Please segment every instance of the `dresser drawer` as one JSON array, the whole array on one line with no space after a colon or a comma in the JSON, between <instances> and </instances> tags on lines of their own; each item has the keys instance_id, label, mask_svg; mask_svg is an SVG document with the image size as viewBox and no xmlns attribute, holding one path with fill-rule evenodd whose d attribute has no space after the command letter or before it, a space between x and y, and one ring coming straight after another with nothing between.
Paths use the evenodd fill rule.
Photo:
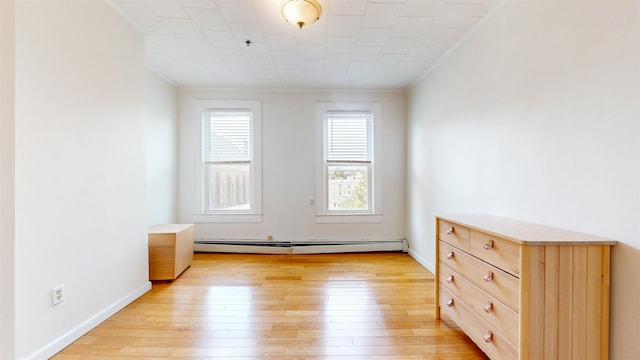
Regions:
<instances>
[{"instance_id":1,"label":"dresser drawer","mask_svg":"<svg viewBox=\"0 0 640 360\"><path fill-rule=\"evenodd\" d=\"M439 225L438 230L439 239L459 248L466 250L469 250L470 229L467 227L452 223L445 220L439 219Z\"/></svg>"},{"instance_id":2,"label":"dresser drawer","mask_svg":"<svg viewBox=\"0 0 640 360\"><path fill-rule=\"evenodd\" d=\"M470 253L479 258L515 276L519 277L520 271L520 246L518 243L475 230L470 230Z\"/></svg>"},{"instance_id":3,"label":"dresser drawer","mask_svg":"<svg viewBox=\"0 0 640 360\"><path fill-rule=\"evenodd\" d=\"M439 261L460 274L489 294L500 300L512 309L518 312L519 302L519 279L500 269L493 266L441 241L439 245Z\"/></svg>"},{"instance_id":4,"label":"dresser drawer","mask_svg":"<svg viewBox=\"0 0 640 360\"><path fill-rule=\"evenodd\" d=\"M503 336L498 328L486 323L479 318L456 296L451 293L445 288L441 288L439 299L441 307L450 318L457 323L474 342L487 354L493 359L503 359L507 360L518 359L518 350Z\"/></svg>"},{"instance_id":5,"label":"dresser drawer","mask_svg":"<svg viewBox=\"0 0 640 360\"><path fill-rule=\"evenodd\" d=\"M508 339L512 345L516 346L518 344L519 332L519 317L517 313L492 296L483 291L475 285L468 281L463 276L441 263L440 265L439 278L440 286L445 288L451 293L457 297L464 300L465 305L477 316L493 327L500 330L504 337ZM446 305L441 303L441 306Z\"/></svg>"}]
</instances>

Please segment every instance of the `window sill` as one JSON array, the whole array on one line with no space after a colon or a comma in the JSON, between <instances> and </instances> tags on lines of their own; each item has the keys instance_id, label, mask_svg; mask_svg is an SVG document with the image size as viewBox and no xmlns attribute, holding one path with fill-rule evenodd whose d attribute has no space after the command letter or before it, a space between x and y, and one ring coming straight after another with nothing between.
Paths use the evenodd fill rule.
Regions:
<instances>
[{"instance_id":1,"label":"window sill","mask_svg":"<svg viewBox=\"0 0 640 360\"><path fill-rule=\"evenodd\" d=\"M193 222L198 223L261 223L263 214L193 214Z\"/></svg>"},{"instance_id":2,"label":"window sill","mask_svg":"<svg viewBox=\"0 0 640 360\"><path fill-rule=\"evenodd\" d=\"M316 223L320 224L339 223L382 223L382 214L352 214L350 215L316 215Z\"/></svg>"}]
</instances>

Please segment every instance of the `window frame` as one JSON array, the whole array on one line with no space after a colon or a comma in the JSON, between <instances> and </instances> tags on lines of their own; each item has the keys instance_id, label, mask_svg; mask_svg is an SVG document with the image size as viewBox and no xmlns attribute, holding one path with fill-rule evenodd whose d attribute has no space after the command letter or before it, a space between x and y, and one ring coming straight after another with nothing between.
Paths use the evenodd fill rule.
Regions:
<instances>
[{"instance_id":1,"label":"window frame","mask_svg":"<svg viewBox=\"0 0 640 360\"><path fill-rule=\"evenodd\" d=\"M194 105L194 117L197 121L198 135L195 142L195 162L194 207L193 216L194 222L262 222L262 177L261 154L261 101L257 100L195 100ZM207 110L232 111L248 111L252 113L251 136L252 159L249 166L250 170L250 210L237 209L206 211L208 198L206 180L208 176L209 164L205 162L203 145L205 140L205 121L204 117Z\"/></svg>"},{"instance_id":2,"label":"window frame","mask_svg":"<svg viewBox=\"0 0 640 360\"><path fill-rule=\"evenodd\" d=\"M383 196L382 175L382 158L381 105L377 102L319 102L315 103L316 173L316 223L382 223ZM326 161L327 129L325 115L331 112L340 112L349 113L366 112L370 114L372 118L371 129L373 133L371 144L372 158L370 163L345 162L341 164L366 165L369 173L368 184L369 210L330 210L328 202L329 173L328 168L330 162Z\"/></svg>"}]
</instances>

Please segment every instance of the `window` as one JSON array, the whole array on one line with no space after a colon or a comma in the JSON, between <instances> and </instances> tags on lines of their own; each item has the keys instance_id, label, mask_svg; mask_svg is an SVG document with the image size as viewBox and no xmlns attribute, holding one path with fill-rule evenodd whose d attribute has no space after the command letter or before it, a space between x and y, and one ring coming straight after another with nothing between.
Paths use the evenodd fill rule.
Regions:
<instances>
[{"instance_id":1,"label":"window","mask_svg":"<svg viewBox=\"0 0 640 360\"><path fill-rule=\"evenodd\" d=\"M369 213L371 208L370 187L371 183L372 157L372 116L370 112L331 111L324 114L325 135L325 162L327 178L327 211L332 212ZM353 187L353 191L348 190Z\"/></svg>"},{"instance_id":2,"label":"window","mask_svg":"<svg viewBox=\"0 0 640 360\"><path fill-rule=\"evenodd\" d=\"M376 155L378 148L376 138L376 121L379 121L380 106L376 103L317 103L316 109L318 140L316 149L320 155L317 159L318 185L316 191L317 198L323 200L317 202L317 222L380 222L381 198L381 167Z\"/></svg>"},{"instance_id":3,"label":"window","mask_svg":"<svg viewBox=\"0 0 640 360\"><path fill-rule=\"evenodd\" d=\"M260 160L260 102L242 101L198 101L201 120L200 173L198 180L202 183L196 188L199 190L196 213L196 221L228 222L253 222L260 221L261 206L260 181L261 177Z\"/></svg>"}]
</instances>

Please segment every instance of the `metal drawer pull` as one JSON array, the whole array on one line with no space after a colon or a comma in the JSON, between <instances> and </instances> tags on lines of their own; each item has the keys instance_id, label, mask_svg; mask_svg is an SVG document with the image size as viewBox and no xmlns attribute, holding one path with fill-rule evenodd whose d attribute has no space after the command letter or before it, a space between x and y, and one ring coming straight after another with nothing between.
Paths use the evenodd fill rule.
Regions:
<instances>
[{"instance_id":1,"label":"metal drawer pull","mask_svg":"<svg viewBox=\"0 0 640 360\"><path fill-rule=\"evenodd\" d=\"M484 335L484 339L486 343L489 343L493 341L493 333L490 331L489 331Z\"/></svg>"},{"instance_id":2,"label":"metal drawer pull","mask_svg":"<svg viewBox=\"0 0 640 360\"><path fill-rule=\"evenodd\" d=\"M489 313L493 311L493 303L489 301L485 306L483 309L486 313Z\"/></svg>"},{"instance_id":3,"label":"metal drawer pull","mask_svg":"<svg viewBox=\"0 0 640 360\"><path fill-rule=\"evenodd\" d=\"M454 301L453 299L449 299L451 300L447 301L447 306L449 307L453 307L454 305Z\"/></svg>"},{"instance_id":4,"label":"metal drawer pull","mask_svg":"<svg viewBox=\"0 0 640 360\"><path fill-rule=\"evenodd\" d=\"M452 275L448 277L446 281L450 284L454 282L454 276Z\"/></svg>"},{"instance_id":5,"label":"metal drawer pull","mask_svg":"<svg viewBox=\"0 0 640 360\"><path fill-rule=\"evenodd\" d=\"M483 276L484 280L488 282L491 282L493 279L494 275L492 271L490 271L485 275Z\"/></svg>"},{"instance_id":6,"label":"metal drawer pull","mask_svg":"<svg viewBox=\"0 0 640 360\"><path fill-rule=\"evenodd\" d=\"M491 250L494 246L494 241L492 240L488 240L490 241L483 246L485 250Z\"/></svg>"},{"instance_id":7,"label":"metal drawer pull","mask_svg":"<svg viewBox=\"0 0 640 360\"><path fill-rule=\"evenodd\" d=\"M446 232L446 234L450 235L454 233L455 231L454 227L450 227Z\"/></svg>"},{"instance_id":8,"label":"metal drawer pull","mask_svg":"<svg viewBox=\"0 0 640 360\"><path fill-rule=\"evenodd\" d=\"M451 253L448 253L446 257L450 260L454 258L454 252L449 252Z\"/></svg>"}]
</instances>

